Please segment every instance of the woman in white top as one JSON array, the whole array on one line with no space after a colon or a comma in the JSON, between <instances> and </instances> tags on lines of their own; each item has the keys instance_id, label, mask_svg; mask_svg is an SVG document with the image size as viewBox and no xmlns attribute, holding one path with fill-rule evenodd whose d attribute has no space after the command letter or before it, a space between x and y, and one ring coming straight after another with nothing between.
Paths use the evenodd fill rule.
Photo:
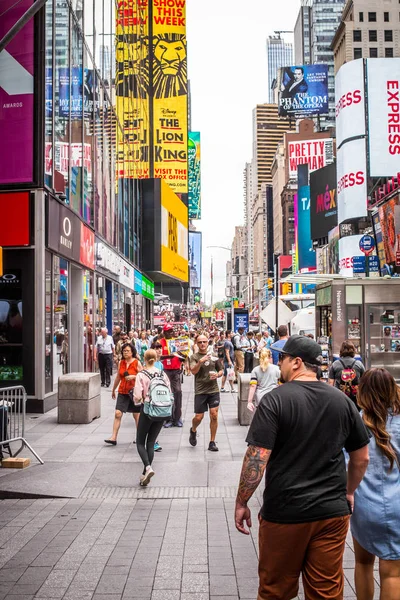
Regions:
<instances>
[{"instance_id":1,"label":"woman in white top","mask_svg":"<svg viewBox=\"0 0 400 600\"><path fill-rule=\"evenodd\" d=\"M248 401L248 408L252 413L257 408L261 400L268 392L277 387L280 376L280 369L272 363L272 352L268 349L265 348L260 351L259 360L259 366L255 367L251 373Z\"/></svg>"}]
</instances>

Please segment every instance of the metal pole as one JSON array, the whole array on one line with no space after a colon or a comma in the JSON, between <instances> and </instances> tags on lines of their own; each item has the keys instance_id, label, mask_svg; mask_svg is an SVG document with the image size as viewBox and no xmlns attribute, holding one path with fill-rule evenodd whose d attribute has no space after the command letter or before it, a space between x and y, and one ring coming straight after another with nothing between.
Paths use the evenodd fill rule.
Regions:
<instances>
[{"instance_id":1,"label":"metal pole","mask_svg":"<svg viewBox=\"0 0 400 600\"><path fill-rule=\"evenodd\" d=\"M231 304L231 329L233 333L235 331L234 326L234 300L232 295Z\"/></svg>"},{"instance_id":2,"label":"metal pole","mask_svg":"<svg viewBox=\"0 0 400 600\"><path fill-rule=\"evenodd\" d=\"M274 269L274 284L275 306L275 333L276 341L278 338L278 331L277 331L279 326L278 323L278 264L277 260L278 258L275 254Z\"/></svg>"},{"instance_id":3,"label":"metal pole","mask_svg":"<svg viewBox=\"0 0 400 600\"><path fill-rule=\"evenodd\" d=\"M262 291L263 290L259 289L258 296L258 304L259 322L259 331L261 334L262 330L262 325L261 310L262 306L261 305Z\"/></svg>"},{"instance_id":4,"label":"metal pole","mask_svg":"<svg viewBox=\"0 0 400 600\"><path fill-rule=\"evenodd\" d=\"M213 314L213 256L211 256L211 314ZM211 319L212 321L212 316Z\"/></svg>"},{"instance_id":5,"label":"metal pole","mask_svg":"<svg viewBox=\"0 0 400 600\"><path fill-rule=\"evenodd\" d=\"M14 38L36 13L43 7L47 0L36 0L32 5L21 17L11 28L4 36L0 41L0 52L4 50L4 49Z\"/></svg>"}]
</instances>

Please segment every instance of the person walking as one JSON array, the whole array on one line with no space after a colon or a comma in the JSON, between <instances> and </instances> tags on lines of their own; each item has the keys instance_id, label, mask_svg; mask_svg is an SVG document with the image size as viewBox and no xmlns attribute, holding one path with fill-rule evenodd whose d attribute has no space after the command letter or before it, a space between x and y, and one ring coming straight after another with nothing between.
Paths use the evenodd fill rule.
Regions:
<instances>
[{"instance_id":1,"label":"person walking","mask_svg":"<svg viewBox=\"0 0 400 600\"><path fill-rule=\"evenodd\" d=\"M150 348L150 343L145 330L141 331L139 339L136 340L136 347L139 359L143 364L144 359L144 355L146 351Z\"/></svg>"},{"instance_id":2,"label":"person walking","mask_svg":"<svg viewBox=\"0 0 400 600\"><path fill-rule=\"evenodd\" d=\"M164 338L161 338L160 342L163 348L163 353L161 357L164 366L164 370L169 379L174 397L174 404L172 418L164 423L164 427L168 428L174 426L179 427L183 427L182 414L182 399L181 376L181 364L185 361L185 357L175 352L171 353L168 346L168 341L173 338L173 326L169 324L166 324L163 329Z\"/></svg>"},{"instance_id":3,"label":"person walking","mask_svg":"<svg viewBox=\"0 0 400 600\"><path fill-rule=\"evenodd\" d=\"M298 596L299 578L302 574L305 599L341 600L343 596L344 577L342 564L346 538L355 492L367 468L369 434L354 404L340 391L317 380L316 371L321 361L321 347L314 341L302 336L292 335L282 348L279 344L281 379L285 384L277 387L263 397L254 415L247 438L248 448L244 458L235 506L235 525L240 533L250 534L244 523L251 528L251 512L247 504L265 474L265 490L259 518L259 583L258 600L286 600ZM350 454L347 478L343 447Z\"/></svg>"},{"instance_id":4,"label":"person walking","mask_svg":"<svg viewBox=\"0 0 400 600\"><path fill-rule=\"evenodd\" d=\"M112 398L115 399L118 388L118 394L115 409L113 428L112 434L110 438L104 440L106 444L117 445L117 438L121 423L122 415L126 413L132 413L137 427L139 418L140 406L135 406L133 399L133 391L137 375L142 369L140 362L136 359L136 348L129 342L122 345L122 358L118 366L118 371L113 385L112 394Z\"/></svg>"},{"instance_id":5,"label":"person walking","mask_svg":"<svg viewBox=\"0 0 400 600\"><path fill-rule=\"evenodd\" d=\"M152 342L151 349L155 351L156 353L157 359L155 363L154 364L155 368L159 371L163 371L164 369L163 363L162 363L161 359L163 348L160 342L156 340ZM154 446L155 453L156 452L161 452L162 448L157 439Z\"/></svg>"},{"instance_id":6,"label":"person walking","mask_svg":"<svg viewBox=\"0 0 400 600\"><path fill-rule=\"evenodd\" d=\"M137 450L143 463L143 472L140 481L140 486L147 486L154 474L152 467L155 449L155 444L164 422L151 420L144 412L143 408L143 404L148 398L152 376L157 375L161 377L171 393L171 387L170 382L164 371L161 371L154 366L157 360L157 355L156 351L150 349L145 352L144 359L144 368L137 376L134 391L135 402L141 406L140 414L137 432Z\"/></svg>"},{"instance_id":7,"label":"person walking","mask_svg":"<svg viewBox=\"0 0 400 600\"><path fill-rule=\"evenodd\" d=\"M97 339L96 343L95 360L97 359L101 377L101 386L109 387L111 383L112 370L113 364L113 358L115 355L115 345L112 337L108 335L108 331L105 327L101 329L100 335Z\"/></svg>"},{"instance_id":8,"label":"person walking","mask_svg":"<svg viewBox=\"0 0 400 600\"><path fill-rule=\"evenodd\" d=\"M234 369L234 348L231 340L232 338L232 331L227 330L225 334L224 351L223 361L224 371L221 384L221 392L223 393L229 390L225 390L226 381L228 380L232 393L237 393L234 387L233 380L228 379L228 369Z\"/></svg>"},{"instance_id":9,"label":"person walking","mask_svg":"<svg viewBox=\"0 0 400 600\"><path fill-rule=\"evenodd\" d=\"M254 368L251 374L248 398L248 408L252 413L258 407L263 397L270 391L278 386L280 375L280 370L278 366L272 364L272 355L271 350L264 348L260 353L259 359L260 365Z\"/></svg>"},{"instance_id":10,"label":"person walking","mask_svg":"<svg viewBox=\"0 0 400 600\"><path fill-rule=\"evenodd\" d=\"M116 359L118 363L122 360L123 356L122 355L122 348L126 343L130 342L128 334L125 332L121 332L120 338L116 345L115 349Z\"/></svg>"},{"instance_id":11,"label":"person walking","mask_svg":"<svg viewBox=\"0 0 400 600\"><path fill-rule=\"evenodd\" d=\"M380 598L387 600L399 600L400 596L400 476L399 472L400 462L400 392L392 375L383 368L369 369L361 378L358 389L358 403L362 411L362 419L372 435L370 445L370 462L364 478L355 493L353 515L351 519L351 530L354 542L355 560L355 583L357 600L374 600L374 567L375 557L379 558Z\"/></svg>"},{"instance_id":12,"label":"person walking","mask_svg":"<svg viewBox=\"0 0 400 600\"><path fill-rule=\"evenodd\" d=\"M245 348L244 357L244 373L251 373L253 369L254 355L257 349L257 344L254 338L254 335L252 331L248 331L246 336L248 343L248 347Z\"/></svg>"},{"instance_id":13,"label":"person walking","mask_svg":"<svg viewBox=\"0 0 400 600\"><path fill-rule=\"evenodd\" d=\"M288 326L284 325L279 326L277 331L279 339L272 345L270 345L272 352L273 363L278 366L279 359L279 355L280 351L283 347L288 339Z\"/></svg>"},{"instance_id":14,"label":"person walking","mask_svg":"<svg viewBox=\"0 0 400 600\"><path fill-rule=\"evenodd\" d=\"M328 376L328 383L342 391L357 405L357 392L359 381L365 370L363 363L355 358L356 354L356 349L354 345L351 341L347 340L342 343L339 354L340 358L331 365Z\"/></svg>"},{"instance_id":15,"label":"person walking","mask_svg":"<svg viewBox=\"0 0 400 600\"><path fill-rule=\"evenodd\" d=\"M115 327L114 325L113 334L112 336L115 346L119 341L122 333L121 328L119 325L116 325Z\"/></svg>"},{"instance_id":16,"label":"person walking","mask_svg":"<svg viewBox=\"0 0 400 600\"><path fill-rule=\"evenodd\" d=\"M223 375L222 361L207 354L208 340L207 335L202 334L197 337L197 342L199 349L198 353L193 354L190 360L191 373L195 376L195 387L194 410L195 414L192 421L192 426L190 430L189 443L193 446L197 446L197 429L204 417L204 413L210 409L210 439L208 450L214 452L219 451L215 441L218 425L218 410L220 402L220 397L217 379Z\"/></svg>"}]
</instances>

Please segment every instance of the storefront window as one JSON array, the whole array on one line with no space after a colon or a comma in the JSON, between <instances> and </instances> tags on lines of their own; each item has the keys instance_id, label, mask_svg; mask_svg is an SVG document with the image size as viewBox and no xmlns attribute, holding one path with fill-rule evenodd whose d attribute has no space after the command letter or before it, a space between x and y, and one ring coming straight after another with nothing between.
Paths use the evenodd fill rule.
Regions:
<instances>
[{"instance_id":1,"label":"storefront window","mask_svg":"<svg viewBox=\"0 0 400 600\"><path fill-rule=\"evenodd\" d=\"M125 322L125 290L121 285L120 290L120 313L119 322L122 328L124 329L128 326Z\"/></svg>"},{"instance_id":2,"label":"storefront window","mask_svg":"<svg viewBox=\"0 0 400 600\"><path fill-rule=\"evenodd\" d=\"M119 293L118 286L117 284L113 284L113 327L117 325L123 325L120 322L119 298Z\"/></svg>"},{"instance_id":3,"label":"storefront window","mask_svg":"<svg viewBox=\"0 0 400 600\"><path fill-rule=\"evenodd\" d=\"M65 259L54 256L53 269L53 329L54 333L53 338L53 378L56 383L59 376L69 372L69 342L68 338L69 334L68 330L69 322L69 263Z\"/></svg>"},{"instance_id":4,"label":"storefront window","mask_svg":"<svg viewBox=\"0 0 400 600\"><path fill-rule=\"evenodd\" d=\"M6 270L0 280L0 384L4 386L4 382L9 382L12 386L14 381L22 382L23 378L22 356L23 350L23 318L22 293L21 270L11 270L13 271Z\"/></svg>"},{"instance_id":5,"label":"storefront window","mask_svg":"<svg viewBox=\"0 0 400 600\"><path fill-rule=\"evenodd\" d=\"M93 353L94 338L93 323L93 274L89 271L85 270L83 273L83 298L84 304L83 308L84 314L84 372L93 372L94 368Z\"/></svg>"},{"instance_id":6,"label":"storefront window","mask_svg":"<svg viewBox=\"0 0 400 600\"><path fill-rule=\"evenodd\" d=\"M51 267L52 257L50 253L46 251L45 258L45 392L47 393L51 392L53 388L52 383L52 370L53 348L53 342L52 311L52 269Z\"/></svg>"},{"instance_id":7,"label":"storefront window","mask_svg":"<svg viewBox=\"0 0 400 600\"><path fill-rule=\"evenodd\" d=\"M53 17L54 11L53 4L53 0L48 0L45 6L45 18L46 22L45 33L46 38L45 43L45 76L46 80L45 91L45 184L51 188L53 184L53 159L54 155L53 148Z\"/></svg>"},{"instance_id":8,"label":"storefront window","mask_svg":"<svg viewBox=\"0 0 400 600\"><path fill-rule=\"evenodd\" d=\"M395 305L381 304L368 306L369 321L368 328L369 346L370 352L367 366L373 368L386 368L399 383L400 379L400 305Z\"/></svg>"},{"instance_id":9,"label":"storefront window","mask_svg":"<svg viewBox=\"0 0 400 600\"><path fill-rule=\"evenodd\" d=\"M106 325L106 302L105 283L105 279L101 276L96 276L96 316L95 325L96 329L100 329L102 327Z\"/></svg>"},{"instance_id":10,"label":"storefront window","mask_svg":"<svg viewBox=\"0 0 400 600\"><path fill-rule=\"evenodd\" d=\"M69 11L69 5L67 0L57 0L57 8L55 12L55 76L54 80L55 92L55 106L56 108L54 116L55 125L54 174L54 187L57 192L64 195L68 203L69 201L70 137L70 60L69 27L70 16Z\"/></svg>"}]
</instances>

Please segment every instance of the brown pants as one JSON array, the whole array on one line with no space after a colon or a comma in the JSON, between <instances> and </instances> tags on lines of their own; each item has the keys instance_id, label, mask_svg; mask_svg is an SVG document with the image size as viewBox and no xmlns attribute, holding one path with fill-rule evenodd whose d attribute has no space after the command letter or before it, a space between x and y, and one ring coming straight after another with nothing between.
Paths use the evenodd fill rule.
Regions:
<instances>
[{"instance_id":1,"label":"brown pants","mask_svg":"<svg viewBox=\"0 0 400 600\"><path fill-rule=\"evenodd\" d=\"M239 373L243 373L244 371L244 353L240 350L236 350L234 351L235 361L235 373L237 379L238 372Z\"/></svg>"},{"instance_id":2,"label":"brown pants","mask_svg":"<svg viewBox=\"0 0 400 600\"><path fill-rule=\"evenodd\" d=\"M279 524L266 521L260 518L259 541L259 590L257 600L289 600L297 596L299 587L299 578L301 573L304 588L304 592L306 600L339 600L343 599L344 579L342 563L346 537L349 524L349 516L340 517L308 523L294 524Z\"/></svg>"}]
</instances>

